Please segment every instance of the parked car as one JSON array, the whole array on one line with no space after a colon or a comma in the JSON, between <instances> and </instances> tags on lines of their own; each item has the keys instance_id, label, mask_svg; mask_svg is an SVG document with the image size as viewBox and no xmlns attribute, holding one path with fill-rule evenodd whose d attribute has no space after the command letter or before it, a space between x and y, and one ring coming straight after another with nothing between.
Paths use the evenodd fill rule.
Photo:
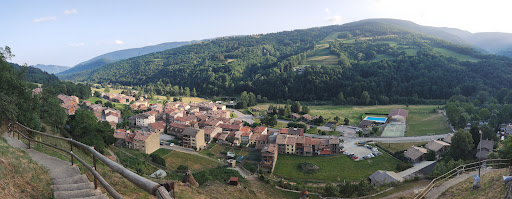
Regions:
<instances>
[{"instance_id":1,"label":"parked car","mask_svg":"<svg viewBox=\"0 0 512 199\"><path fill-rule=\"evenodd\" d=\"M352 156L353 161L354 160L358 159L358 157L356 156Z\"/></svg>"}]
</instances>

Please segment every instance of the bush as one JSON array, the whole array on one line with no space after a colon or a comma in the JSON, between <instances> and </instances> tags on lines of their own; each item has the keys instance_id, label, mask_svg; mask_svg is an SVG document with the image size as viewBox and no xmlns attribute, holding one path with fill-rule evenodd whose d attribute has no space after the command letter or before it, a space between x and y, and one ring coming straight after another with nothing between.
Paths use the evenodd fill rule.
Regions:
<instances>
[{"instance_id":1,"label":"bush","mask_svg":"<svg viewBox=\"0 0 512 199\"><path fill-rule=\"evenodd\" d=\"M206 170L201 171L197 173L193 174L196 181L201 185L209 181L214 181L225 182L231 177L238 177L240 182L246 182L246 180L237 172L239 171L229 169L225 167L216 167L218 168L214 168Z\"/></svg>"},{"instance_id":2,"label":"bush","mask_svg":"<svg viewBox=\"0 0 512 199\"><path fill-rule=\"evenodd\" d=\"M425 155L425 159L428 161L432 161L436 160L436 152L432 150L429 150L427 154Z\"/></svg>"},{"instance_id":3,"label":"bush","mask_svg":"<svg viewBox=\"0 0 512 199\"><path fill-rule=\"evenodd\" d=\"M400 171L404 171L405 170L412 167L413 166L412 163L404 162L399 162L396 167L396 170Z\"/></svg>"},{"instance_id":4,"label":"bush","mask_svg":"<svg viewBox=\"0 0 512 199\"><path fill-rule=\"evenodd\" d=\"M316 165L312 163L308 162L303 162L298 165L298 170L306 174L313 174L317 172L317 171L321 168Z\"/></svg>"},{"instance_id":5,"label":"bush","mask_svg":"<svg viewBox=\"0 0 512 199\"><path fill-rule=\"evenodd\" d=\"M188 166L184 165L180 165L177 167L177 171L180 172L184 172L188 171L189 167L188 169Z\"/></svg>"},{"instance_id":6,"label":"bush","mask_svg":"<svg viewBox=\"0 0 512 199\"><path fill-rule=\"evenodd\" d=\"M258 168L258 166L256 164L252 163L248 163L246 162L243 166L243 167L252 173L256 173L256 172Z\"/></svg>"},{"instance_id":7,"label":"bush","mask_svg":"<svg viewBox=\"0 0 512 199\"><path fill-rule=\"evenodd\" d=\"M165 167L166 165L166 163L164 159L160 156L156 154L152 153L150 156L152 162L156 163L157 164L161 165Z\"/></svg>"}]
</instances>

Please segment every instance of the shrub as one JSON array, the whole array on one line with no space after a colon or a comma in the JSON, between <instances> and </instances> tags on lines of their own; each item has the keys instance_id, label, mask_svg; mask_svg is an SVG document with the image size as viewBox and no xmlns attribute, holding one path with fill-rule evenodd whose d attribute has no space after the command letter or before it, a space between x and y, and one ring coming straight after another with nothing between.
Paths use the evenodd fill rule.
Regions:
<instances>
[{"instance_id":1,"label":"shrub","mask_svg":"<svg viewBox=\"0 0 512 199\"><path fill-rule=\"evenodd\" d=\"M188 166L184 165L180 165L177 167L177 171L180 172L184 172L188 171L189 167L188 169Z\"/></svg>"},{"instance_id":2,"label":"shrub","mask_svg":"<svg viewBox=\"0 0 512 199\"><path fill-rule=\"evenodd\" d=\"M258 169L257 165L252 163L248 163L246 162L243 166L243 167L252 173L256 173L257 169Z\"/></svg>"},{"instance_id":3,"label":"shrub","mask_svg":"<svg viewBox=\"0 0 512 199\"><path fill-rule=\"evenodd\" d=\"M412 167L413 166L412 163L400 162L399 162L396 167L396 170L401 171L403 171L407 169Z\"/></svg>"},{"instance_id":4,"label":"shrub","mask_svg":"<svg viewBox=\"0 0 512 199\"><path fill-rule=\"evenodd\" d=\"M303 162L298 165L298 170L306 174L313 174L317 172L317 171L321 168L316 165L312 163L308 162Z\"/></svg>"},{"instance_id":5,"label":"shrub","mask_svg":"<svg viewBox=\"0 0 512 199\"><path fill-rule=\"evenodd\" d=\"M158 155L153 153L153 154L150 155L151 161L157 164L161 165L165 167L166 166L166 162L165 161L162 157Z\"/></svg>"},{"instance_id":6,"label":"shrub","mask_svg":"<svg viewBox=\"0 0 512 199\"><path fill-rule=\"evenodd\" d=\"M209 181L214 181L225 182L231 177L238 177L240 182L246 182L246 180L237 172L239 171L229 169L225 167L216 167L218 168L214 168L206 170L201 171L197 173L193 174L196 181L201 185Z\"/></svg>"}]
</instances>

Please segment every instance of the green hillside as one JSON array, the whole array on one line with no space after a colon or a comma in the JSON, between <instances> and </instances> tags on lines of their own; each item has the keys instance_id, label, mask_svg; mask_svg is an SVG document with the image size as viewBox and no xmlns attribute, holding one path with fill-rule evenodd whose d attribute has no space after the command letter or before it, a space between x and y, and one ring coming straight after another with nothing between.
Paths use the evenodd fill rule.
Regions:
<instances>
[{"instance_id":1,"label":"green hillside","mask_svg":"<svg viewBox=\"0 0 512 199\"><path fill-rule=\"evenodd\" d=\"M130 49L121 50L108 53L101 55L87 61L82 62L75 66L57 74L61 79L74 79L85 71L90 71L100 67L117 61L147 54L174 48L190 44L197 42L198 41L187 41L185 42L172 42L164 43L156 45Z\"/></svg>"},{"instance_id":2,"label":"green hillside","mask_svg":"<svg viewBox=\"0 0 512 199\"><path fill-rule=\"evenodd\" d=\"M480 90L494 91L503 87L512 88L510 67L512 60L504 57L483 54L476 50L467 46L455 36L434 28L421 26L402 21L391 23L387 20L366 20L347 24L259 35L226 37L176 48L116 62L73 77L75 81L88 81L98 83L118 83L122 85L147 85L150 92L161 95L168 95L172 86L195 88L200 95L216 96L238 94L244 90L273 99L312 100L332 100L342 91L344 95L343 103L354 104L427 103L426 99L447 99L453 95L460 94L469 96ZM361 99L363 91L368 91L369 99ZM313 67L305 67L298 73L295 68L308 65ZM460 44L452 43L439 38L443 38Z\"/></svg>"}]
</instances>

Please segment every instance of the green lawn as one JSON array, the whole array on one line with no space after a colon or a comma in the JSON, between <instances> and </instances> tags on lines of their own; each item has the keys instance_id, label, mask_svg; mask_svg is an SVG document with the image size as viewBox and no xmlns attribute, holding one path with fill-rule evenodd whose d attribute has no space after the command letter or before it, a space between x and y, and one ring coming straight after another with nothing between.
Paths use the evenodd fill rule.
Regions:
<instances>
[{"instance_id":1,"label":"green lawn","mask_svg":"<svg viewBox=\"0 0 512 199\"><path fill-rule=\"evenodd\" d=\"M107 100L96 97L92 97L88 99L85 100L88 101L89 101L94 104L96 101L101 100L104 105L107 101L108 102ZM124 104L113 102L111 103L114 104L115 107L113 108L118 110L122 110L127 106L129 106Z\"/></svg>"},{"instance_id":2,"label":"green lawn","mask_svg":"<svg viewBox=\"0 0 512 199\"><path fill-rule=\"evenodd\" d=\"M319 128L318 130L315 126L314 128L308 129L306 133L311 134L319 134L317 135L321 134L319 132ZM339 132L335 131L323 131L327 134L324 135L332 135L339 136L340 134Z\"/></svg>"},{"instance_id":3,"label":"green lawn","mask_svg":"<svg viewBox=\"0 0 512 199\"><path fill-rule=\"evenodd\" d=\"M210 143L207 148L199 152L200 154L207 155L210 153L214 156L220 153L220 152L224 150L225 146L221 145L217 145L216 143Z\"/></svg>"},{"instance_id":4,"label":"green lawn","mask_svg":"<svg viewBox=\"0 0 512 199\"><path fill-rule=\"evenodd\" d=\"M275 175L295 180L326 181L330 182L347 180L348 181L355 182L366 178L378 170L383 170L394 171L399 161L384 153L383 155L373 158L369 160L355 161L344 155L332 156L320 156L308 157L293 155L287 155L283 154L278 155L278 158L274 172ZM301 172L297 169L298 165L303 162L310 162L320 167L320 169L317 173L308 175Z\"/></svg>"},{"instance_id":5,"label":"green lawn","mask_svg":"<svg viewBox=\"0 0 512 199\"><path fill-rule=\"evenodd\" d=\"M432 112L433 107L434 108L438 106L409 106L409 116L407 122L407 131L404 136L413 136L430 135L450 133L451 131L449 126L447 122L442 114L436 112L436 113Z\"/></svg>"},{"instance_id":6,"label":"green lawn","mask_svg":"<svg viewBox=\"0 0 512 199\"><path fill-rule=\"evenodd\" d=\"M195 172L210 168L214 168L220 165L215 161L196 155L189 154L177 151L173 151L167 155L166 155L162 158L164 158L166 162L166 166L170 169L175 170L180 165L188 165L190 169L191 170Z\"/></svg>"},{"instance_id":7,"label":"green lawn","mask_svg":"<svg viewBox=\"0 0 512 199\"><path fill-rule=\"evenodd\" d=\"M393 153L406 150L410 147L414 145L414 146L418 146L426 144L428 142L409 142L405 143L378 143L380 147L381 147Z\"/></svg>"},{"instance_id":8,"label":"green lawn","mask_svg":"<svg viewBox=\"0 0 512 199\"><path fill-rule=\"evenodd\" d=\"M159 149L152 153L153 154L155 154L161 157L163 157L168 154L172 152L173 151L169 149L159 148Z\"/></svg>"}]
</instances>

